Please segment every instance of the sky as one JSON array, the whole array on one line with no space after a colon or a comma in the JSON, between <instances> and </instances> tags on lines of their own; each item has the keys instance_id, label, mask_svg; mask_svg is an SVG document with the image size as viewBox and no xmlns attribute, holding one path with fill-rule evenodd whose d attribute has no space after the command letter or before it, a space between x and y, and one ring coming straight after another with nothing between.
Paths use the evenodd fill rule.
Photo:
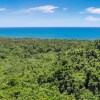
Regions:
<instances>
[{"instance_id":1,"label":"sky","mask_svg":"<svg viewBox=\"0 0 100 100\"><path fill-rule=\"evenodd\" d=\"M0 0L0 27L100 27L100 0Z\"/></svg>"}]
</instances>

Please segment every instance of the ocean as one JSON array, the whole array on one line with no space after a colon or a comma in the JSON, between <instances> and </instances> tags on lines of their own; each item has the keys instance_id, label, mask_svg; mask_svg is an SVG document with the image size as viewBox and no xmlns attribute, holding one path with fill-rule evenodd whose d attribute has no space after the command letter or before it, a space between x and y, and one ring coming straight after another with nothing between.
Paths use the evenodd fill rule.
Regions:
<instances>
[{"instance_id":1,"label":"ocean","mask_svg":"<svg viewBox=\"0 0 100 100\"><path fill-rule=\"evenodd\" d=\"M46 28L40 27L25 27L23 28L0 28L0 37L6 37L13 38L11 37L18 38L35 38L50 39L74 39L87 40L91 40L100 39L100 28L94 27L89 28L87 27L53 27L55 28L51 27L44 27Z\"/></svg>"}]
</instances>

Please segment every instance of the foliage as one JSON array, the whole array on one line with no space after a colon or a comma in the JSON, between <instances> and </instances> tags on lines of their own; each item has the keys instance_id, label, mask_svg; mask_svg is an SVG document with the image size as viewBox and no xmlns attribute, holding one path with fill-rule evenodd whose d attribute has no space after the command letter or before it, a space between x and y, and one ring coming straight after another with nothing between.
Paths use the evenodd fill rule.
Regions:
<instances>
[{"instance_id":1,"label":"foliage","mask_svg":"<svg viewBox=\"0 0 100 100\"><path fill-rule=\"evenodd\" d=\"M100 40L88 41L90 40L76 40L44 39L27 39L5 38L0 38L0 100L100 100Z\"/></svg>"}]
</instances>

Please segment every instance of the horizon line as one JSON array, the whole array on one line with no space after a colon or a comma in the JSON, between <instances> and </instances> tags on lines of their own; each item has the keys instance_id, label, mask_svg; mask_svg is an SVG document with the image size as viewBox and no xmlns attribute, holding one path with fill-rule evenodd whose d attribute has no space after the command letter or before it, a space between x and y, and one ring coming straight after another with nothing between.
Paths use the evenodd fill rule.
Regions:
<instances>
[{"instance_id":1,"label":"horizon line","mask_svg":"<svg viewBox=\"0 0 100 100\"><path fill-rule=\"evenodd\" d=\"M0 27L1 28L100 28L100 27L94 26L54 26L56 27L50 26L38 26L34 27L30 26L23 27L25 26L15 26L17 27L13 26L15 27Z\"/></svg>"}]
</instances>

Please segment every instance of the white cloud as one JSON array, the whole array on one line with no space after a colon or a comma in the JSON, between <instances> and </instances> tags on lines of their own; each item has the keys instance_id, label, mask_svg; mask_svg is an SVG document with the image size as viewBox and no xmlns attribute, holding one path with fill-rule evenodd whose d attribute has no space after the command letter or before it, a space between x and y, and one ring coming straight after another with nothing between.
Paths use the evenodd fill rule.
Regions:
<instances>
[{"instance_id":1,"label":"white cloud","mask_svg":"<svg viewBox=\"0 0 100 100\"><path fill-rule=\"evenodd\" d=\"M88 8L84 9L86 10L80 11L78 12L81 14L89 13L94 14L100 14L100 8L90 7Z\"/></svg>"},{"instance_id":2,"label":"white cloud","mask_svg":"<svg viewBox=\"0 0 100 100\"><path fill-rule=\"evenodd\" d=\"M84 14L84 11L79 11L80 14Z\"/></svg>"},{"instance_id":3,"label":"white cloud","mask_svg":"<svg viewBox=\"0 0 100 100\"><path fill-rule=\"evenodd\" d=\"M21 10L19 11L13 12L16 13L31 13L36 11L44 13L52 13L56 10L55 9L59 8L59 7L51 5L45 5L47 6L42 6L34 7L26 9Z\"/></svg>"},{"instance_id":4,"label":"white cloud","mask_svg":"<svg viewBox=\"0 0 100 100\"><path fill-rule=\"evenodd\" d=\"M91 16L89 16L85 18L86 21L95 22L96 22L100 21L100 18L98 18Z\"/></svg>"},{"instance_id":5,"label":"white cloud","mask_svg":"<svg viewBox=\"0 0 100 100\"><path fill-rule=\"evenodd\" d=\"M5 10L7 9L5 8L0 8L0 12L4 11Z\"/></svg>"},{"instance_id":6,"label":"white cloud","mask_svg":"<svg viewBox=\"0 0 100 100\"><path fill-rule=\"evenodd\" d=\"M87 12L95 14L100 14L100 8L90 7L86 9Z\"/></svg>"},{"instance_id":7,"label":"white cloud","mask_svg":"<svg viewBox=\"0 0 100 100\"><path fill-rule=\"evenodd\" d=\"M61 8L65 11L69 8Z\"/></svg>"}]
</instances>

